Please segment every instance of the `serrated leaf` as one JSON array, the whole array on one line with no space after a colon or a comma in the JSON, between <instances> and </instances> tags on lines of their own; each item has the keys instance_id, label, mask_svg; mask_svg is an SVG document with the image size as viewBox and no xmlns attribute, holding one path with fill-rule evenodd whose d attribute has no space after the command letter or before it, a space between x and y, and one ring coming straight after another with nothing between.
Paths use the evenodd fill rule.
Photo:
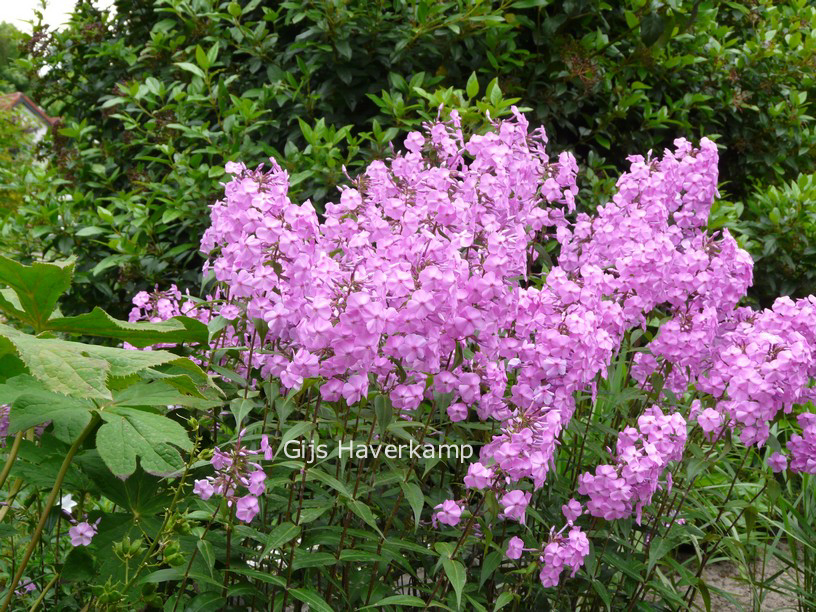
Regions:
<instances>
[{"instance_id":1,"label":"serrated leaf","mask_svg":"<svg viewBox=\"0 0 816 612\"><path fill-rule=\"evenodd\" d=\"M137 351L86 344L49 338L39 338L25 334L0 323L0 337L11 344L19 357L35 378L42 382L47 389L65 395L90 399L111 400L113 395L107 385L109 376L124 377L137 373L145 369L173 361L186 361L166 351Z\"/></svg>"},{"instance_id":2,"label":"serrated leaf","mask_svg":"<svg viewBox=\"0 0 816 612\"><path fill-rule=\"evenodd\" d=\"M13 403L9 416L9 435L49 421L54 421L55 430L59 430L58 438L64 441L73 441L87 425L91 417L90 411L95 407L92 402L62 396L40 389L21 394Z\"/></svg>"},{"instance_id":3,"label":"serrated leaf","mask_svg":"<svg viewBox=\"0 0 816 612\"><path fill-rule=\"evenodd\" d=\"M29 266L21 264L1 255L0 256L0 283L6 285L15 292L26 321L39 332L43 327L56 306L59 297L70 287L74 268L73 261L61 263L35 263ZM4 298L0 300L0 308L6 308L9 301ZM17 316L21 313L11 313Z\"/></svg>"},{"instance_id":4,"label":"serrated leaf","mask_svg":"<svg viewBox=\"0 0 816 612\"><path fill-rule=\"evenodd\" d=\"M116 406L100 413L105 422L96 433L96 444L100 455L113 474L121 478L126 478L136 470L136 459L139 458L142 468L150 474L165 476L175 472L184 465L176 447L186 450L192 449L192 445L187 434L182 426L167 417L130 408Z\"/></svg>"}]
</instances>

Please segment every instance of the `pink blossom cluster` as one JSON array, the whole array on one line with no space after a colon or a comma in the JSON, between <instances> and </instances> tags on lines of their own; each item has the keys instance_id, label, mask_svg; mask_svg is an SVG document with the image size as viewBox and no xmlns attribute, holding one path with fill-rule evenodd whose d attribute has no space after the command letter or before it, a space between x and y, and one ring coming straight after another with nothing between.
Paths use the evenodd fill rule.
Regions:
<instances>
[{"instance_id":1,"label":"pink blossom cluster","mask_svg":"<svg viewBox=\"0 0 816 612\"><path fill-rule=\"evenodd\" d=\"M676 392L683 392L691 382L698 391L713 397L713 406L700 412L696 419L705 433L714 432L724 422L739 432L742 443L761 445L767 440L771 423L780 412L790 413L795 405L803 405L816 398L816 391L809 383L816 375L816 296L794 301L786 297L776 299L772 308L760 311L742 308L718 314L713 323L716 331L704 342L685 344L682 357L672 356L658 347L672 343L673 332L663 325L657 338L650 346L651 353L641 353L635 358L634 377L643 382L657 369L670 365L675 376L670 376L667 386ZM695 328L696 322L689 322L688 328ZM659 341L657 350L652 346Z\"/></svg>"},{"instance_id":2,"label":"pink blossom cluster","mask_svg":"<svg viewBox=\"0 0 816 612\"><path fill-rule=\"evenodd\" d=\"M803 472L811 474L816 474L816 414L810 413L803 413L798 416L798 421L802 429L802 435L797 434L793 434L788 444L788 448L791 454L790 469L796 472ZM777 467L782 465L781 460L776 459Z\"/></svg>"},{"instance_id":3,"label":"pink blossom cluster","mask_svg":"<svg viewBox=\"0 0 816 612\"><path fill-rule=\"evenodd\" d=\"M578 527L572 527L566 537L560 534L551 535L550 541L545 545L540 558L542 565L539 576L540 581L544 587L553 587L559 584L561 573L566 569L571 570L570 577L574 576L579 569L583 566L585 557L589 554L590 550L589 540L584 532Z\"/></svg>"},{"instance_id":4,"label":"pink blossom cluster","mask_svg":"<svg viewBox=\"0 0 816 612\"><path fill-rule=\"evenodd\" d=\"M631 374L645 386L654 372L666 378L665 388L681 394L691 386L709 396L693 415L706 433L713 435L725 422L740 429L745 443L763 443L774 415L815 396L807 382L816 375L816 300L779 300L770 311L735 309L752 281L752 261L726 230L711 236L705 226L717 188L717 149L707 138L696 148L682 138L660 158L632 156L630 170L620 177L615 196L594 215L574 214L577 166L569 153L550 160L543 128L530 132L525 118L513 108L513 119L494 123L492 131L464 140L458 114L407 136L404 153L371 164L319 217L310 202L297 205L288 199L289 177L273 160L270 171L230 161L225 169L235 177L225 185L225 199L212 205L211 224L200 245L220 286L212 304L172 305L187 300L178 292L137 296L131 320L159 320L182 313L207 321L222 316L228 343L257 346L251 366L295 391L309 378L322 378L322 401L354 403L374 392L388 395L396 411L408 418L423 401L448 393L448 416L453 423L475 417L500 421L500 429L469 468L463 483L470 489L491 489L500 501L504 518L524 523L531 494L522 487L542 488L554 463L560 436L575 411L575 392L592 391L631 328L648 325L658 313L670 315L645 351L637 353ZM681 458L686 438L686 421L677 413L665 415L655 405L619 435L614 463L581 476L579 492L588 496L587 511L593 516L611 519L642 513L661 483L668 462ZM566 538L558 534L545 548L544 584L556 584L564 567L577 571L588 549L585 534L575 527ZM235 488L252 486L251 475L236 469L219 454L218 476L196 483L198 495L234 495ZM543 279L530 275L537 258L534 244L555 239L560 246L557 263ZM450 499L435 507L434 524L458 525L465 507ZM257 494L250 492L239 511L249 521L257 510ZM583 510L577 501L564 512L570 526ZM796 452L813 455L807 431ZM262 334L251 322L263 320ZM511 553L522 554L517 541Z\"/></svg>"},{"instance_id":5,"label":"pink blossom cluster","mask_svg":"<svg viewBox=\"0 0 816 612\"><path fill-rule=\"evenodd\" d=\"M195 481L193 492L205 501L215 495L226 497L228 507L235 506L235 517L244 522L250 523L260 511L259 498L264 492L266 487L266 474L261 465L251 459L260 453L267 459L272 459L274 454L268 443L268 437L263 435L260 450L252 450L243 446L240 435L230 451L226 453L216 446L211 462L216 474ZM239 496L241 488L247 490Z\"/></svg>"},{"instance_id":6,"label":"pink blossom cluster","mask_svg":"<svg viewBox=\"0 0 816 612\"><path fill-rule=\"evenodd\" d=\"M615 465L597 465L594 475L588 472L579 476L578 492L589 497L586 508L591 515L609 520L620 519L631 515L634 509L638 524L642 523L642 508L650 503L655 492L661 487L660 478L670 462L682 459L687 435L685 419L677 412L665 416L657 405L645 411L638 419L638 428L628 427L618 434ZM672 483L669 473L664 487L670 491Z\"/></svg>"}]
</instances>

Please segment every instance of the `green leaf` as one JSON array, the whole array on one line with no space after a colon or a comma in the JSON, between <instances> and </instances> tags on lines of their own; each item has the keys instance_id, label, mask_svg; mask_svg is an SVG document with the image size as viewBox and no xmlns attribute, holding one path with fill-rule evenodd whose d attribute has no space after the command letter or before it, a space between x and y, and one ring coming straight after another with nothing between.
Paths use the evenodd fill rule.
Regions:
<instances>
[{"instance_id":1,"label":"green leaf","mask_svg":"<svg viewBox=\"0 0 816 612\"><path fill-rule=\"evenodd\" d=\"M196 61L202 70L206 71L209 67L209 60L207 55L204 51L200 45L196 45L195 51Z\"/></svg>"},{"instance_id":2,"label":"green leaf","mask_svg":"<svg viewBox=\"0 0 816 612\"><path fill-rule=\"evenodd\" d=\"M213 572L216 559L213 546L208 540L199 539L196 543L198 550L208 569L210 577L214 577Z\"/></svg>"},{"instance_id":3,"label":"green leaf","mask_svg":"<svg viewBox=\"0 0 816 612\"><path fill-rule=\"evenodd\" d=\"M349 499L346 503L353 513L359 517L382 537L382 533L379 528L371 509L364 503L358 500L353 499Z\"/></svg>"},{"instance_id":4,"label":"green leaf","mask_svg":"<svg viewBox=\"0 0 816 612\"><path fill-rule=\"evenodd\" d=\"M644 45L648 47L656 43L663 33L665 27L665 23L663 17L657 13L651 13L642 19L640 24L641 28L641 39Z\"/></svg>"},{"instance_id":5,"label":"green leaf","mask_svg":"<svg viewBox=\"0 0 816 612\"><path fill-rule=\"evenodd\" d=\"M415 532L420 522L422 509L424 504L424 496L420 487L414 483L408 483L400 482L404 494L410 505L413 511L415 521L414 530Z\"/></svg>"},{"instance_id":6,"label":"green leaf","mask_svg":"<svg viewBox=\"0 0 816 612\"><path fill-rule=\"evenodd\" d=\"M70 286L74 269L74 261L59 263L35 263L29 266L21 264L1 255L0 256L0 283L7 285L16 293L22 312L14 308L9 309L10 304L6 298L0 298L0 309L8 311L12 315L21 317L38 332L44 329L44 325L55 308L59 298Z\"/></svg>"},{"instance_id":7,"label":"green leaf","mask_svg":"<svg viewBox=\"0 0 816 612\"><path fill-rule=\"evenodd\" d=\"M91 418L90 411L95 407L90 401L64 397L41 389L31 391L20 396L13 402L9 417L9 435L49 421L53 421L57 437L63 441L69 442L76 438L87 425Z\"/></svg>"},{"instance_id":8,"label":"green leaf","mask_svg":"<svg viewBox=\"0 0 816 612\"><path fill-rule=\"evenodd\" d=\"M204 79L206 78L206 74L199 67L194 64L187 62L176 62L175 64L184 70Z\"/></svg>"},{"instance_id":9,"label":"green leaf","mask_svg":"<svg viewBox=\"0 0 816 612\"><path fill-rule=\"evenodd\" d=\"M335 555L327 552L320 552L308 551L301 549L297 549L293 562L293 569L296 570L306 568L317 567L329 565L333 565L336 561Z\"/></svg>"},{"instance_id":10,"label":"green leaf","mask_svg":"<svg viewBox=\"0 0 816 612\"><path fill-rule=\"evenodd\" d=\"M479 87L478 79L474 70L468 79L466 86L466 93L469 99L473 99L478 95Z\"/></svg>"},{"instance_id":11,"label":"green leaf","mask_svg":"<svg viewBox=\"0 0 816 612\"><path fill-rule=\"evenodd\" d=\"M110 400L113 396L107 384L109 376L123 377L135 374L145 369L171 361L186 361L166 351L139 351L100 346L48 338L39 338L25 334L0 323L0 354L5 341L10 344L34 377L40 380L47 389L65 395L90 399Z\"/></svg>"},{"instance_id":12,"label":"green leaf","mask_svg":"<svg viewBox=\"0 0 816 612\"><path fill-rule=\"evenodd\" d=\"M135 471L137 456L140 460L142 468L150 474L166 476L180 469L183 465L179 454L175 447L190 451L192 444L183 427L176 422L164 416L125 407L114 407L100 413L105 422L96 433L96 444L100 455L113 474L121 478L126 478Z\"/></svg>"},{"instance_id":13,"label":"green leaf","mask_svg":"<svg viewBox=\"0 0 816 612\"><path fill-rule=\"evenodd\" d=\"M302 437L313 429L313 423L306 421L302 421L297 423L289 429L286 432L283 436L279 445L274 454L273 459L281 452L288 442L300 437Z\"/></svg>"},{"instance_id":14,"label":"green leaf","mask_svg":"<svg viewBox=\"0 0 816 612\"><path fill-rule=\"evenodd\" d=\"M285 544L289 542L301 533L301 527L289 522L285 522L276 526L270 533L267 539L266 544L259 559L262 560L273 550L279 549Z\"/></svg>"},{"instance_id":15,"label":"green leaf","mask_svg":"<svg viewBox=\"0 0 816 612\"><path fill-rule=\"evenodd\" d=\"M223 402L204 399L199 394L191 395L179 392L174 386L164 381L138 382L129 386L122 390L114 392L113 404L117 406L134 407L163 406L179 406L192 407L200 409L206 409L220 406Z\"/></svg>"},{"instance_id":16,"label":"green leaf","mask_svg":"<svg viewBox=\"0 0 816 612\"><path fill-rule=\"evenodd\" d=\"M289 592L298 600L309 605L311 609L316 612L334 612L330 605L315 591L309 588L299 588L297 589L290 589Z\"/></svg>"},{"instance_id":17,"label":"green leaf","mask_svg":"<svg viewBox=\"0 0 816 612\"><path fill-rule=\"evenodd\" d=\"M226 599L221 596L218 592L210 591L212 592L200 593L188 604L183 609L187 612L216 612L225 609Z\"/></svg>"},{"instance_id":18,"label":"green leaf","mask_svg":"<svg viewBox=\"0 0 816 612\"><path fill-rule=\"evenodd\" d=\"M382 607L388 605L399 605L413 607L418 607L425 608L426 602L419 597L407 595L393 595L380 600L370 605L360 608L360 610Z\"/></svg>"},{"instance_id":19,"label":"green leaf","mask_svg":"<svg viewBox=\"0 0 816 612\"><path fill-rule=\"evenodd\" d=\"M491 577L493 573L500 564L502 559L502 554L498 551L493 550L486 555L482 564L480 576L479 587L481 588L487 580Z\"/></svg>"},{"instance_id":20,"label":"green leaf","mask_svg":"<svg viewBox=\"0 0 816 612\"><path fill-rule=\"evenodd\" d=\"M451 559L443 556L442 561L445 572L455 591L457 599L457 607L461 607L461 599L466 580L466 571L462 563L457 560Z\"/></svg>"},{"instance_id":21,"label":"green leaf","mask_svg":"<svg viewBox=\"0 0 816 612\"><path fill-rule=\"evenodd\" d=\"M193 343L208 344L209 333L206 324L192 318L180 316L158 323L149 323L145 322L131 323L115 319L97 306L92 312L72 317L53 318L47 322L46 329L58 332L110 338L121 340L139 348L150 346L159 343Z\"/></svg>"},{"instance_id":22,"label":"green leaf","mask_svg":"<svg viewBox=\"0 0 816 612\"><path fill-rule=\"evenodd\" d=\"M508 604L513 601L514 595L508 591L503 591L497 598L494 604L493 611L495 612L499 610Z\"/></svg>"}]
</instances>

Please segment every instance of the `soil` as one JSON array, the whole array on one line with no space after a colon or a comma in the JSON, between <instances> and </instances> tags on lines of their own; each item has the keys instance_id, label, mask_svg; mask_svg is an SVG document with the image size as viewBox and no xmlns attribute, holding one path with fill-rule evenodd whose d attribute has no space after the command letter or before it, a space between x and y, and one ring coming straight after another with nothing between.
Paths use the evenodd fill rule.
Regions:
<instances>
[{"instance_id":1,"label":"soil","mask_svg":"<svg viewBox=\"0 0 816 612\"><path fill-rule=\"evenodd\" d=\"M781 572L773 581L773 590L764 589L759 602L759 585L752 585L745 575L741 577L735 564L728 562L708 564L703 573L703 578L711 594L711 612L777 612L807 610L798 606L796 596L790 591L796 587L795 573L791 569L782 572L784 566L777 560L770 557L766 561L764 574L767 579ZM762 575L761 560L756 569L756 580L760 579ZM698 595L694 603L704 610L703 599ZM755 599L759 605L754 605Z\"/></svg>"}]
</instances>

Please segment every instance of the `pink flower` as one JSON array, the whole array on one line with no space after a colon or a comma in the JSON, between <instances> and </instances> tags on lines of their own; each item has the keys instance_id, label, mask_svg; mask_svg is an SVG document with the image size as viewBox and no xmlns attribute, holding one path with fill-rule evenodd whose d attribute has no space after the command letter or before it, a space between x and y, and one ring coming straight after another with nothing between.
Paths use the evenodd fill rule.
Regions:
<instances>
[{"instance_id":1,"label":"pink flower","mask_svg":"<svg viewBox=\"0 0 816 612\"><path fill-rule=\"evenodd\" d=\"M705 434L709 435L718 431L722 424L722 415L716 410L712 408L707 408L698 415L697 420L698 424Z\"/></svg>"},{"instance_id":2,"label":"pink flower","mask_svg":"<svg viewBox=\"0 0 816 612\"><path fill-rule=\"evenodd\" d=\"M71 542L74 547L81 546L88 546L97 532L96 526L85 521L77 524L69 529L69 535L71 539Z\"/></svg>"},{"instance_id":3,"label":"pink flower","mask_svg":"<svg viewBox=\"0 0 816 612\"><path fill-rule=\"evenodd\" d=\"M266 475L263 470L256 470L250 474L247 487L251 494L256 496L260 495L264 492Z\"/></svg>"},{"instance_id":4,"label":"pink flower","mask_svg":"<svg viewBox=\"0 0 816 612\"><path fill-rule=\"evenodd\" d=\"M268 435L264 434L261 439L261 450L263 453L265 460L272 460L274 457L274 449L270 445Z\"/></svg>"},{"instance_id":5,"label":"pink flower","mask_svg":"<svg viewBox=\"0 0 816 612\"><path fill-rule=\"evenodd\" d=\"M577 518L581 516L583 510L582 506L578 501L574 499L570 499L568 503L562 506L562 512L564 516L570 524L574 522Z\"/></svg>"},{"instance_id":6,"label":"pink flower","mask_svg":"<svg viewBox=\"0 0 816 612\"><path fill-rule=\"evenodd\" d=\"M507 557L514 560L518 560L521 556L523 551L524 543L522 539L518 537L513 537L509 542L506 552Z\"/></svg>"},{"instance_id":7,"label":"pink flower","mask_svg":"<svg viewBox=\"0 0 816 612\"><path fill-rule=\"evenodd\" d=\"M258 500L254 495L248 494L238 499L236 506L236 518L247 523L251 522L260 510Z\"/></svg>"},{"instance_id":8,"label":"pink flower","mask_svg":"<svg viewBox=\"0 0 816 612\"><path fill-rule=\"evenodd\" d=\"M468 472L464 479L464 483L468 488L483 489L489 487L491 484L493 479L494 473L492 468L485 467L482 463L477 462L472 464L468 467Z\"/></svg>"},{"instance_id":9,"label":"pink flower","mask_svg":"<svg viewBox=\"0 0 816 612\"><path fill-rule=\"evenodd\" d=\"M785 471L787 468L788 461L786 456L779 452L775 452L769 457L768 462L773 472L777 473Z\"/></svg>"},{"instance_id":10,"label":"pink flower","mask_svg":"<svg viewBox=\"0 0 816 612\"><path fill-rule=\"evenodd\" d=\"M468 410L466 405L460 402L452 404L448 406L447 411L448 415L452 422L457 422L462 421L467 419L468 415Z\"/></svg>"},{"instance_id":11,"label":"pink flower","mask_svg":"<svg viewBox=\"0 0 816 612\"><path fill-rule=\"evenodd\" d=\"M520 490L513 490L506 494L501 498L500 502L504 509L502 516L506 518L519 521L524 526L526 519L526 510L531 498L531 493L526 493Z\"/></svg>"},{"instance_id":12,"label":"pink flower","mask_svg":"<svg viewBox=\"0 0 816 612\"><path fill-rule=\"evenodd\" d=\"M433 523L435 527L438 522L448 525L452 527L457 525L460 521L462 512L462 509L456 501L451 500L447 500L433 508L437 511L433 518Z\"/></svg>"},{"instance_id":13,"label":"pink flower","mask_svg":"<svg viewBox=\"0 0 816 612\"><path fill-rule=\"evenodd\" d=\"M193 492L197 495L203 500L209 499L214 493L214 488L211 482L207 479L197 479L194 484Z\"/></svg>"}]
</instances>

